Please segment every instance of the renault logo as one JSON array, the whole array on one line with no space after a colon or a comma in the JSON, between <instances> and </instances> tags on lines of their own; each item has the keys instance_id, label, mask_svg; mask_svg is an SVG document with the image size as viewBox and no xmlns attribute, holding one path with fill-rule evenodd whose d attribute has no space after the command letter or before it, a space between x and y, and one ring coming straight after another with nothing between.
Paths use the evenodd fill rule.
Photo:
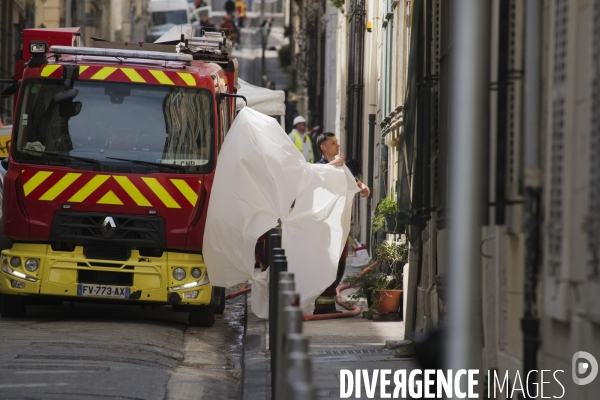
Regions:
<instances>
[{"instance_id":1,"label":"renault logo","mask_svg":"<svg viewBox=\"0 0 600 400\"><path fill-rule=\"evenodd\" d=\"M107 216L103 221L100 228L103 235L108 238L109 237L113 236L115 232L117 227L115 222L113 218L111 216Z\"/></svg>"}]
</instances>

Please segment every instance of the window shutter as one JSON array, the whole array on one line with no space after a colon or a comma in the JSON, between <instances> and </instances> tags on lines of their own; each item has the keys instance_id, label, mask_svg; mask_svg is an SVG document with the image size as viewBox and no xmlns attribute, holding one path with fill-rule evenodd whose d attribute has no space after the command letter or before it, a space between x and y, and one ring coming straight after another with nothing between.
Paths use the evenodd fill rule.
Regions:
<instances>
[{"instance_id":1,"label":"window shutter","mask_svg":"<svg viewBox=\"0 0 600 400\"><path fill-rule=\"evenodd\" d=\"M592 72L591 115L589 173L589 214L587 236L589 278L588 283L591 287L588 293L600 293L600 157L597 156L600 152L600 1L594 1L593 11ZM600 323L600 295L593 295L593 301L588 302L586 311L594 323Z\"/></svg>"},{"instance_id":2,"label":"window shutter","mask_svg":"<svg viewBox=\"0 0 600 400\"><path fill-rule=\"evenodd\" d=\"M549 315L563 321L567 320L567 294L568 286L565 275L567 271L563 269L563 255L565 244L565 169L567 122L567 74L569 23L569 15L568 0L554 0L552 15L552 40L550 60L551 64L550 75L549 121L548 130L548 162L546 188L547 203L546 212L546 245L545 286L544 293L545 297L546 309Z\"/></svg>"}]
</instances>

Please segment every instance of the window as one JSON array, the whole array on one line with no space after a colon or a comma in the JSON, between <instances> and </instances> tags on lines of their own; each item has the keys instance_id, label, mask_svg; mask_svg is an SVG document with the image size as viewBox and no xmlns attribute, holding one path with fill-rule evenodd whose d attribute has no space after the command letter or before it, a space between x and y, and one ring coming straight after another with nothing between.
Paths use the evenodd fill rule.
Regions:
<instances>
[{"instance_id":1,"label":"window","mask_svg":"<svg viewBox=\"0 0 600 400\"><path fill-rule=\"evenodd\" d=\"M131 163L109 159L120 158L158 164L173 164L185 167L188 172L205 173L212 169L213 106L212 95L208 90L192 88L173 87L76 80L73 87L79 91L75 98L61 104L56 95L65 92L64 81L51 79L30 79L25 82L20 108L17 135L13 155L18 162L46 163L56 160L42 152L50 152L68 156L90 158L106 165L127 165L132 168ZM69 166L76 167L82 163L73 159ZM57 157L62 163L66 157Z\"/></svg>"}]
</instances>

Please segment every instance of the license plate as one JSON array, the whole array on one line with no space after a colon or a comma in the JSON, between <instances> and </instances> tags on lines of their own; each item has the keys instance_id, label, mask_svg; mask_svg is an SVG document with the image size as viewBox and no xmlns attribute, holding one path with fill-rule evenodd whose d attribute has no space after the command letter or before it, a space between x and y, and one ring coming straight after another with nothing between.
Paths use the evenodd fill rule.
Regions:
<instances>
[{"instance_id":1,"label":"license plate","mask_svg":"<svg viewBox=\"0 0 600 400\"><path fill-rule=\"evenodd\" d=\"M130 292L130 287L123 287L104 285L78 284L78 289L77 294L80 296L108 297L115 298L129 298Z\"/></svg>"}]
</instances>

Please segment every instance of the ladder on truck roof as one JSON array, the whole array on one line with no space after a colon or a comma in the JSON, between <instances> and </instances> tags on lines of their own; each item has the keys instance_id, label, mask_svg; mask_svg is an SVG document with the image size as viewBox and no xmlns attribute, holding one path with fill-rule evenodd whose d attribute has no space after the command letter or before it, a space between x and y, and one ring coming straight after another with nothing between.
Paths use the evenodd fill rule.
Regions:
<instances>
[{"instance_id":1,"label":"ladder on truck roof","mask_svg":"<svg viewBox=\"0 0 600 400\"><path fill-rule=\"evenodd\" d=\"M232 48L232 42L221 32L202 32L203 36L186 38L182 34L180 39L165 43L123 42L112 42L92 37L92 47L51 46L50 51L56 55L64 54L73 55L130 58L170 61L179 61L188 63L195 60L229 65Z\"/></svg>"}]
</instances>

